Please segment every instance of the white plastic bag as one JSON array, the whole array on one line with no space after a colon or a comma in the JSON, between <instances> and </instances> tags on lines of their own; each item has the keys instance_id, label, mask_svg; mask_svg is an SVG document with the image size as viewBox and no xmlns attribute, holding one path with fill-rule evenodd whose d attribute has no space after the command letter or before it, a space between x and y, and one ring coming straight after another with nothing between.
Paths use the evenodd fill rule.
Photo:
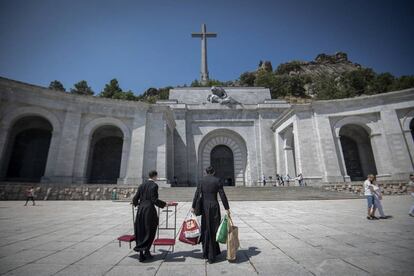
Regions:
<instances>
[{"instance_id":1,"label":"white plastic bag","mask_svg":"<svg viewBox=\"0 0 414 276\"><path fill-rule=\"evenodd\" d=\"M185 230L184 234L185 238L196 238L200 237L201 233L201 231L200 226L198 222L197 217L192 214L190 214L190 216L185 219Z\"/></svg>"}]
</instances>

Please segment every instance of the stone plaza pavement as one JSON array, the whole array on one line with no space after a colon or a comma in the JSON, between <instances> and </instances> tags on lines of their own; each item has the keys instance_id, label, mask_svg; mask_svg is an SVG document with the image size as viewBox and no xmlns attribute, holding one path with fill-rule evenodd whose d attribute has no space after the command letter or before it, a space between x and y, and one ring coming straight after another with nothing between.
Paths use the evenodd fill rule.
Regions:
<instances>
[{"instance_id":1,"label":"stone plaza pavement","mask_svg":"<svg viewBox=\"0 0 414 276\"><path fill-rule=\"evenodd\" d=\"M210 265L201 259L200 246L192 246L177 242L174 253L167 253L168 248L157 248L156 256L152 262L138 263L137 254L125 244L119 247L116 238L123 234L132 233L131 218L131 207L126 202L96 201L38 201L38 205L25 207L21 201L0 201L0 275L210 275L368 275L414 275L414 218L408 216L408 208L413 202L409 196L391 196L384 199L383 203L385 211L394 217L388 220L368 221L365 217L366 201L361 199L337 200L230 202L235 223L239 228L241 246L236 264L227 262L223 253L217 263ZM178 204L178 227L186 215L190 202ZM225 246L220 245L224 252Z\"/></svg>"}]
</instances>

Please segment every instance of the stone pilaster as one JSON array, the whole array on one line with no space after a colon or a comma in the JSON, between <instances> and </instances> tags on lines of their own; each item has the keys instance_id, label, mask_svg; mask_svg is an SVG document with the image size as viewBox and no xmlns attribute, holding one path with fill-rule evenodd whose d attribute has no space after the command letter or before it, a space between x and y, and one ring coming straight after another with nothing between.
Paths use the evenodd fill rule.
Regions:
<instances>
[{"instance_id":1,"label":"stone pilaster","mask_svg":"<svg viewBox=\"0 0 414 276\"><path fill-rule=\"evenodd\" d=\"M401 129L396 111L393 109L383 109L380 114L383 125L383 134L385 135L385 139L388 145L391 155L393 167L393 178L401 178L407 177L407 174L413 171L413 164L410 157L409 153L409 149L405 142L404 135ZM384 158L391 158L384 155L388 153L382 151L386 148L376 148L377 154Z\"/></svg>"},{"instance_id":2,"label":"stone pilaster","mask_svg":"<svg viewBox=\"0 0 414 276\"><path fill-rule=\"evenodd\" d=\"M58 182L63 183L72 183L73 177L76 148L78 143L80 123L81 121L81 113L79 112L76 113L71 111L67 111L65 115L64 123L62 128L61 137L57 153L57 157L55 163L55 168L53 174L46 177L46 174L44 181Z\"/></svg>"},{"instance_id":3,"label":"stone pilaster","mask_svg":"<svg viewBox=\"0 0 414 276\"><path fill-rule=\"evenodd\" d=\"M124 183L130 185L136 185L142 183L143 179L143 174L144 152L144 147L146 143L146 113L143 112L136 115L134 119L130 147L130 152L127 166L126 175L124 179Z\"/></svg>"},{"instance_id":4,"label":"stone pilaster","mask_svg":"<svg viewBox=\"0 0 414 276\"><path fill-rule=\"evenodd\" d=\"M336 149L335 142L332 132L330 123L328 117L318 116L314 117L317 133L317 137L319 141L319 145L321 154L321 158L322 172L324 172L323 179L324 182L341 182L345 180L342 174L339 166L338 157Z\"/></svg>"}]
</instances>

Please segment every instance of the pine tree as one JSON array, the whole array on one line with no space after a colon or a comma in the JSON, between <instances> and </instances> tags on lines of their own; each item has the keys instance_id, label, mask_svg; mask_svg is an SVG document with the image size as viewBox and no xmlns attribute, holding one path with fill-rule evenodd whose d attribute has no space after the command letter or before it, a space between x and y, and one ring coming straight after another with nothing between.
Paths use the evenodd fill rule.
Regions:
<instances>
[{"instance_id":1,"label":"pine tree","mask_svg":"<svg viewBox=\"0 0 414 276\"><path fill-rule=\"evenodd\" d=\"M53 80L55 81L50 82L49 87L49 89L60 91L66 91L63 85L60 81L56 80Z\"/></svg>"},{"instance_id":2,"label":"pine tree","mask_svg":"<svg viewBox=\"0 0 414 276\"><path fill-rule=\"evenodd\" d=\"M100 97L109 98L113 98L122 99L122 97L120 94L124 93L123 92L119 85L118 81L115 78L111 80L109 84L106 84L104 89L99 95Z\"/></svg>"},{"instance_id":3,"label":"pine tree","mask_svg":"<svg viewBox=\"0 0 414 276\"><path fill-rule=\"evenodd\" d=\"M85 95L93 95L94 93L92 89L88 85L86 81L84 80L82 80L75 84L74 85L74 89L73 87L70 91L70 93L74 94Z\"/></svg>"}]
</instances>

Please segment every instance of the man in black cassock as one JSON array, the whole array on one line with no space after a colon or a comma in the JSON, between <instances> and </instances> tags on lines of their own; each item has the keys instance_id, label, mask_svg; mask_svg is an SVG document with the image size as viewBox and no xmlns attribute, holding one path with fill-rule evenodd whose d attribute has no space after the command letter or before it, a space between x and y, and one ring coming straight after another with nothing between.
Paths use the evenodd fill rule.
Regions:
<instances>
[{"instance_id":1,"label":"man in black cassock","mask_svg":"<svg viewBox=\"0 0 414 276\"><path fill-rule=\"evenodd\" d=\"M194 209L196 205L196 202L200 195L200 191L202 193L203 205L201 223L201 238L203 253L203 258L208 260L209 263L213 263L217 255L221 253L219 245L216 241L216 234L221 221L220 207L217 198L217 194L219 194L224 207L226 210L228 215L230 215L230 210L227 198L223 188L223 181L214 176L215 172L214 168L210 166L206 169L207 175L201 181L196 190L192 205L192 211L194 214Z\"/></svg>"},{"instance_id":2,"label":"man in black cassock","mask_svg":"<svg viewBox=\"0 0 414 276\"><path fill-rule=\"evenodd\" d=\"M167 204L163 201L158 199L158 186L155 181L157 180L157 172L152 170L149 174L149 179L140 185L136 194L133 198L132 203L134 206L138 206L138 210L136 216L134 231L135 231L136 243L134 250L140 253L139 260L140 262L153 257L150 253L150 249L154 240L159 220L155 206L162 208Z\"/></svg>"}]
</instances>

